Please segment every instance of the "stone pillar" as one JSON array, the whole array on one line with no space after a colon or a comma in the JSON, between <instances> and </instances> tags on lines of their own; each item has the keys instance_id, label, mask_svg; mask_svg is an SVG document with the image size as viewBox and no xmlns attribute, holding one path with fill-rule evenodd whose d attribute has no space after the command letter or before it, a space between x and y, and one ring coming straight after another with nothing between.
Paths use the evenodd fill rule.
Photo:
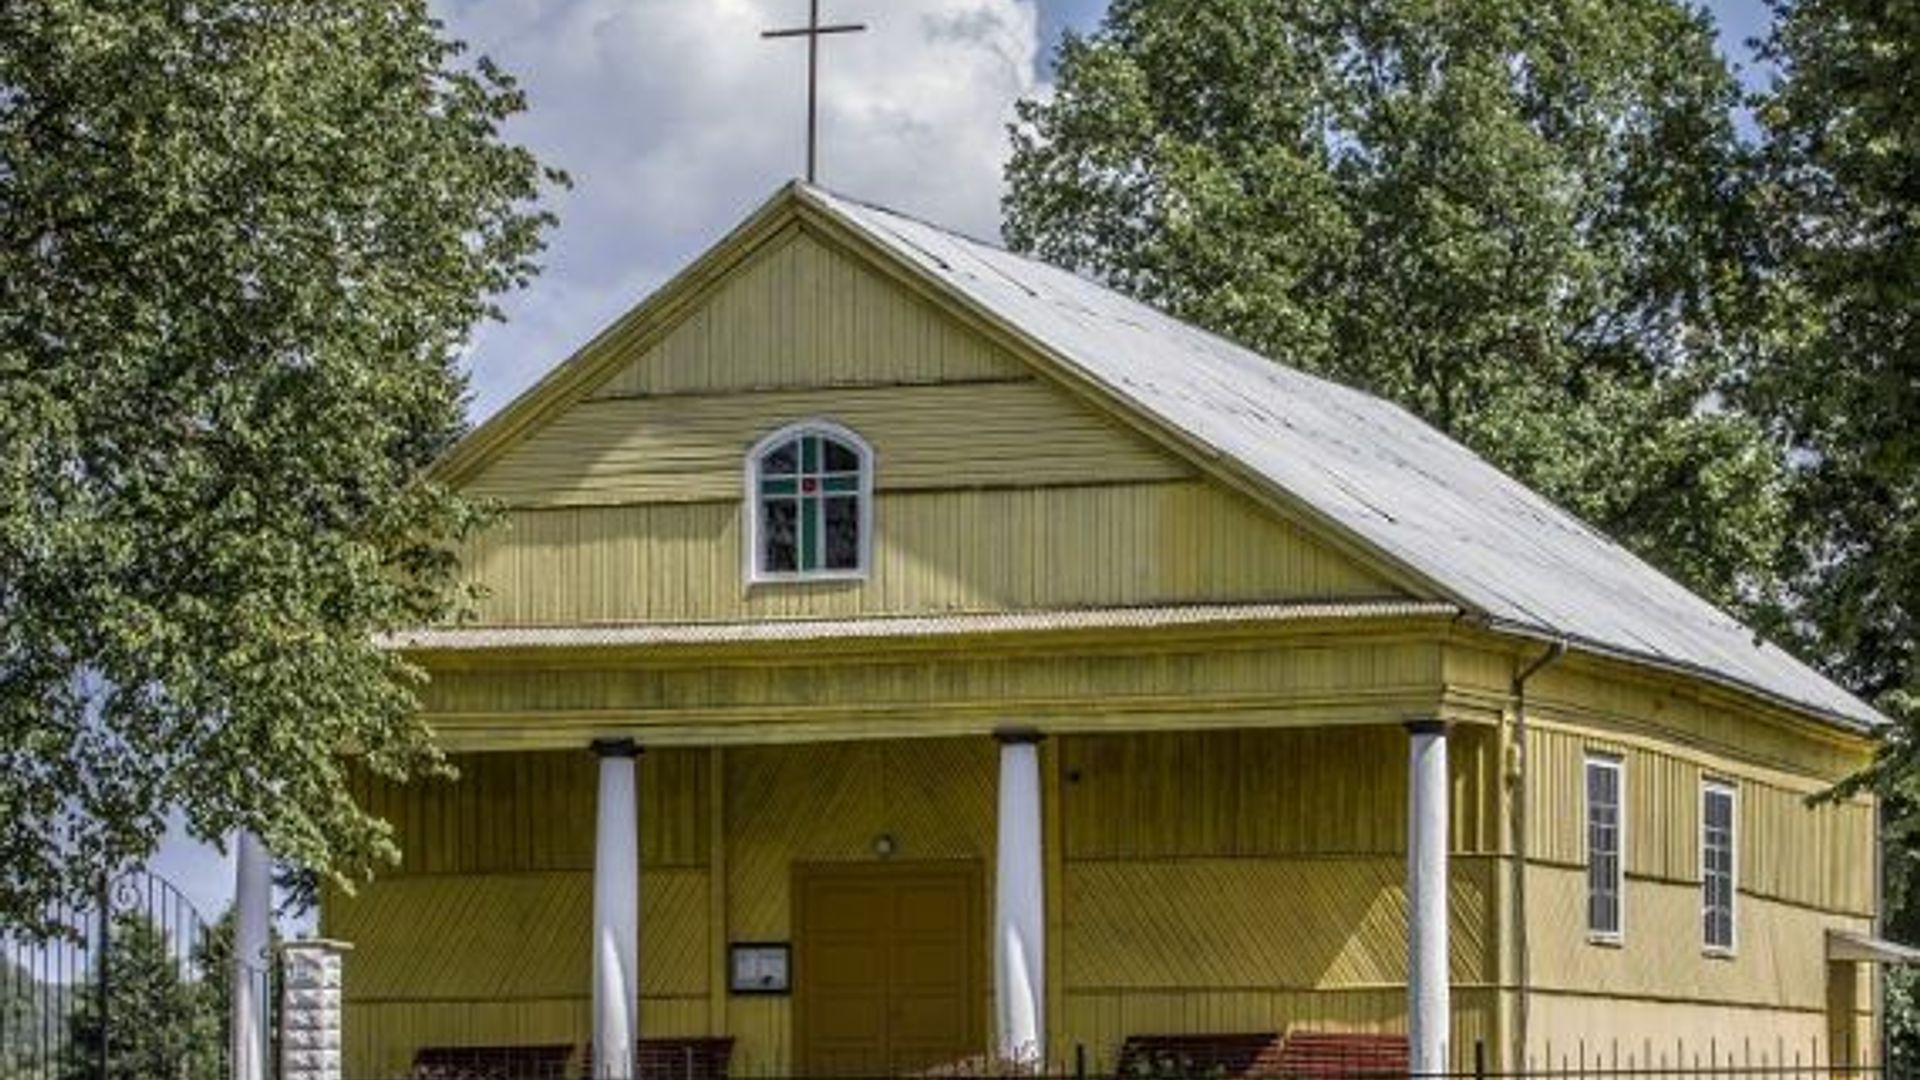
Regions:
<instances>
[{"instance_id":1,"label":"stone pillar","mask_svg":"<svg viewBox=\"0 0 1920 1080\"><path fill-rule=\"evenodd\" d=\"M1433 1074L1447 1071L1450 1028L1448 850L1449 840L1449 778L1446 724L1434 719L1407 724L1410 739L1407 886L1409 906L1409 975L1408 998L1410 1066L1414 1074Z\"/></svg>"},{"instance_id":2,"label":"stone pillar","mask_svg":"<svg viewBox=\"0 0 1920 1080\"><path fill-rule=\"evenodd\" d=\"M593 1071L600 1080L631 1080L636 1075L638 1028L639 849L638 840L637 767L638 746L630 739L602 739L591 744L599 763L593 906Z\"/></svg>"},{"instance_id":3,"label":"stone pillar","mask_svg":"<svg viewBox=\"0 0 1920 1080\"><path fill-rule=\"evenodd\" d=\"M342 1080L342 960L351 946L340 942L314 939L290 942L282 946L281 1023L281 1080Z\"/></svg>"},{"instance_id":4,"label":"stone pillar","mask_svg":"<svg viewBox=\"0 0 1920 1080\"><path fill-rule=\"evenodd\" d=\"M231 969L229 1071L232 1080L266 1080L268 1051L267 1010L271 908L271 858L262 840L250 831L241 831L236 835L235 924Z\"/></svg>"},{"instance_id":5,"label":"stone pillar","mask_svg":"<svg viewBox=\"0 0 1920 1080\"><path fill-rule=\"evenodd\" d=\"M997 1010L995 1038L999 1054L1009 1060L1044 1062L1045 936L1044 871L1042 852L1042 810L1038 734L1030 731L1002 731L995 736L1000 743L994 930L995 985Z\"/></svg>"}]
</instances>

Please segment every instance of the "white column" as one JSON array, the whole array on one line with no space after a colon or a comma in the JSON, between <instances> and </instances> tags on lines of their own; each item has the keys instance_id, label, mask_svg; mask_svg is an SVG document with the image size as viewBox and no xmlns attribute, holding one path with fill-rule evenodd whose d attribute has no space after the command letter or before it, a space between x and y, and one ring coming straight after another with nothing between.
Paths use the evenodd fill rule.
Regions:
<instances>
[{"instance_id":1,"label":"white column","mask_svg":"<svg viewBox=\"0 0 1920 1080\"><path fill-rule=\"evenodd\" d=\"M231 1037L229 1058L231 1080L265 1080L267 1073L267 983L271 906L271 858L262 840L249 830L236 834L235 924L231 965L230 1025Z\"/></svg>"},{"instance_id":2,"label":"white column","mask_svg":"<svg viewBox=\"0 0 1920 1080\"><path fill-rule=\"evenodd\" d=\"M1433 1074L1447 1071L1450 1030L1448 854L1449 833L1447 733L1442 721L1419 721L1408 724L1410 742L1407 889L1410 909L1408 1014L1411 1070L1417 1074Z\"/></svg>"},{"instance_id":3,"label":"white column","mask_svg":"<svg viewBox=\"0 0 1920 1080\"><path fill-rule=\"evenodd\" d=\"M630 1080L635 1076L638 1024L639 867L636 746L630 739L595 740L592 747L599 756L599 767L593 909L593 1071L602 1080Z\"/></svg>"},{"instance_id":4,"label":"white column","mask_svg":"<svg viewBox=\"0 0 1920 1080\"><path fill-rule=\"evenodd\" d=\"M997 1018L995 1037L1000 1055L1010 1060L1044 1062L1045 921L1041 789L1038 734L1012 731L997 734L1001 745L998 800L994 942Z\"/></svg>"},{"instance_id":5,"label":"white column","mask_svg":"<svg viewBox=\"0 0 1920 1080\"><path fill-rule=\"evenodd\" d=\"M281 1080L342 1080L342 959L351 946L337 941L310 939L286 943L282 948L281 1029Z\"/></svg>"}]
</instances>

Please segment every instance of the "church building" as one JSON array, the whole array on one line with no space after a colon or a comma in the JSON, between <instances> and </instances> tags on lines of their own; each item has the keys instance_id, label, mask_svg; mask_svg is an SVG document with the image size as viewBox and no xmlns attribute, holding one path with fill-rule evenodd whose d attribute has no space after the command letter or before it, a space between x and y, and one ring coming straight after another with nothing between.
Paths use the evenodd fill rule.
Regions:
<instances>
[{"instance_id":1,"label":"church building","mask_svg":"<svg viewBox=\"0 0 1920 1080\"><path fill-rule=\"evenodd\" d=\"M324 897L322 933L346 942L345 1075L392 1078L454 1055L539 1057L610 1076L893 1075L1010 1059L1109 1074L1153 1047L1243 1048L1269 1062L1336 1045L1421 1070L1516 1067L1545 1054L1654 1052L1777 1061L1873 1059L1877 965L1912 955L1876 938L1877 811L1871 800L1809 801L1870 761L1883 718L1814 671L1394 404L1284 366L1065 271L797 182L449 453L436 478L503 507L498 523L462 553L466 575L485 590L473 622L414 631L393 643L429 672L424 713L461 773L457 781L359 782L363 803L394 824L405 862L354 894Z\"/></svg>"}]
</instances>

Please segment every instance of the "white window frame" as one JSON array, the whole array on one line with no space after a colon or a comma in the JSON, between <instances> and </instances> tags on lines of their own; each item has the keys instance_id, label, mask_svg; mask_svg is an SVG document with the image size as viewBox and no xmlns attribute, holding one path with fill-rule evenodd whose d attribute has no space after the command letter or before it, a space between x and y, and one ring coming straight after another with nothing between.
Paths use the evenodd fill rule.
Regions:
<instances>
[{"instance_id":1,"label":"white window frame","mask_svg":"<svg viewBox=\"0 0 1920 1080\"><path fill-rule=\"evenodd\" d=\"M1708 955L1730 957L1736 954L1738 941L1739 843L1739 802L1737 784L1719 778L1704 778L1701 784L1699 854L1701 877L1701 922L1703 951ZM1728 941L1723 944L1706 941L1707 887L1707 800L1714 795L1725 795L1728 802Z\"/></svg>"},{"instance_id":2,"label":"white window frame","mask_svg":"<svg viewBox=\"0 0 1920 1080\"><path fill-rule=\"evenodd\" d=\"M871 445L855 431L831 419L816 417L787 424L761 437L748 450L743 467L744 577L748 585L828 581L865 581L870 575L872 563L874 506L873 487L876 459ZM783 442L806 435L817 435L833 439L853 448L859 459L857 564L855 568L788 571L765 571L761 565L761 459L769 450Z\"/></svg>"},{"instance_id":3,"label":"white window frame","mask_svg":"<svg viewBox=\"0 0 1920 1080\"><path fill-rule=\"evenodd\" d=\"M1627 778L1624 758L1620 754L1591 750L1584 757L1581 775L1582 808L1581 823L1582 849L1585 859L1585 922L1589 943L1614 946L1624 944L1627 926L1626 865L1629 851ZM1616 927L1611 931L1594 929L1592 916L1593 890L1593 853L1591 849L1592 819L1592 796L1590 773L1595 767L1611 770L1615 779L1616 847L1614 863L1613 888Z\"/></svg>"}]
</instances>

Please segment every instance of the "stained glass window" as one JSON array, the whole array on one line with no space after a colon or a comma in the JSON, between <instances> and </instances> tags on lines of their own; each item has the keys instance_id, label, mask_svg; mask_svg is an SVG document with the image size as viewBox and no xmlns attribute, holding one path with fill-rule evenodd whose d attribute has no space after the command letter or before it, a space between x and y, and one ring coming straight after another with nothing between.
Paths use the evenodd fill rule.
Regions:
<instances>
[{"instance_id":1,"label":"stained glass window","mask_svg":"<svg viewBox=\"0 0 1920 1080\"><path fill-rule=\"evenodd\" d=\"M757 502L755 567L758 574L772 576L853 573L863 569L868 457L865 449L829 430L801 427L763 447L755 464L753 480Z\"/></svg>"}]
</instances>

